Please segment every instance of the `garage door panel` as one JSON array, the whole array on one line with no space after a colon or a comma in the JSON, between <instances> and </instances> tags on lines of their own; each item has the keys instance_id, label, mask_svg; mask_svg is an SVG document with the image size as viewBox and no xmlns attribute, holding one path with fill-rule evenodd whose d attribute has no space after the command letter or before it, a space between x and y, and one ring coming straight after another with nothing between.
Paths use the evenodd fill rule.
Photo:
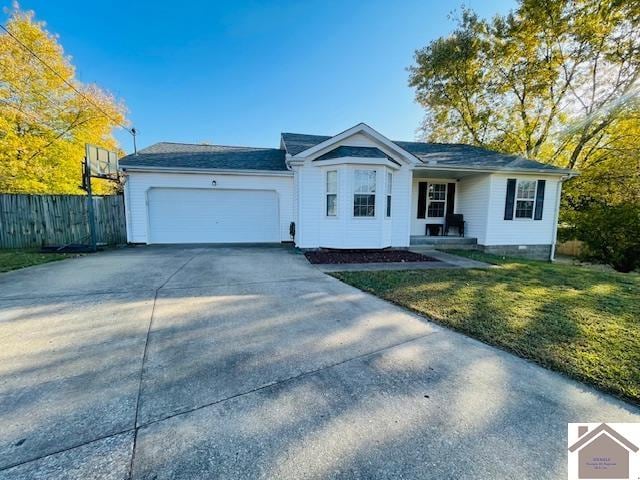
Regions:
<instances>
[{"instance_id":1,"label":"garage door panel","mask_svg":"<svg viewBox=\"0 0 640 480\"><path fill-rule=\"evenodd\" d=\"M153 188L148 193L150 243L206 243L279 242L278 198L276 191L260 190L217 190L195 189Z\"/></svg>"}]
</instances>

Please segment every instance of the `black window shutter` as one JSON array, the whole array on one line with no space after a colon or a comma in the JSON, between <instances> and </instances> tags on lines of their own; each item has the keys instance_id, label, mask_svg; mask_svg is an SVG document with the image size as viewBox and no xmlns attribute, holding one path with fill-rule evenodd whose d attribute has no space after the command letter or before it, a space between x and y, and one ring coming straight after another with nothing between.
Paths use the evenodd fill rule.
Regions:
<instances>
[{"instance_id":1,"label":"black window shutter","mask_svg":"<svg viewBox=\"0 0 640 480\"><path fill-rule=\"evenodd\" d=\"M417 218L422 219L426 218L426 208L427 192L428 182L420 182L419 185L418 206L417 213Z\"/></svg>"},{"instance_id":2,"label":"black window shutter","mask_svg":"<svg viewBox=\"0 0 640 480\"><path fill-rule=\"evenodd\" d=\"M454 183L448 183L447 188L446 212L447 215L455 213L454 212L454 204L456 184Z\"/></svg>"},{"instance_id":3,"label":"black window shutter","mask_svg":"<svg viewBox=\"0 0 640 480\"><path fill-rule=\"evenodd\" d=\"M507 187L505 205L504 220L513 220L514 210L514 206L516 186L516 179L507 179Z\"/></svg>"},{"instance_id":4,"label":"black window shutter","mask_svg":"<svg viewBox=\"0 0 640 480\"><path fill-rule=\"evenodd\" d=\"M544 202L545 188L546 180L538 180L537 184L536 201L534 217L534 220L541 220L543 215L543 208Z\"/></svg>"}]
</instances>

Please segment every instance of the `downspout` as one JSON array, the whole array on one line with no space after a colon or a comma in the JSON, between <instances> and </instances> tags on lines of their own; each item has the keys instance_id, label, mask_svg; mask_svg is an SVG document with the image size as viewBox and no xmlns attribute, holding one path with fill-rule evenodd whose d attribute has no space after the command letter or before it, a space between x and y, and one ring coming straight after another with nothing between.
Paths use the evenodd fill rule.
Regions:
<instances>
[{"instance_id":1,"label":"downspout","mask_svg":"<svg viewBox=\"0 0 640 480\"><path fill-rule=\"evenodd\" d=\"M565 176L567 177L562 177L558 183L554 214L553 233L550 255L549 259L552 263L555 259L555 253L557 241L557 235L559 215L559 210L561 201L562 185L564 181L572 177L569 176Z\"/></svg>"}]
</instances>

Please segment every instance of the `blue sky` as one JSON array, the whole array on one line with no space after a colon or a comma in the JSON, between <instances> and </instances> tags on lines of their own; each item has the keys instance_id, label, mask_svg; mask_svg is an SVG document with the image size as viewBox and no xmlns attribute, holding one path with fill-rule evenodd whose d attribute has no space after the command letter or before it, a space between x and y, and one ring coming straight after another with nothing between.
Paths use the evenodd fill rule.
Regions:
<instances>
[{"instance_id":1,"label":"blue sky","mask_svg":"<svg viewBox=\"0 0 640 480\"><path fill-rule=\"evenodd\" d=\"M205 142L229 145L278 146L280 131L334 134L363 120L392 139L414 140L422 115L421 107L414 102L412 89L408 88L406 67L412 63L414 50L451 31L454 24L447 16L463 2L415 0L277 1L194 1L190 2L21 0L21 8L34 10L38 19L46 21L49 31L58 34L67 54L72 56L80 81L96 83L127 103L131 122L139 131L138 148L160 141ZM487 18L515 7L514 0L467 0L463 3ZM116 134L126 152L133 150L129 135L121 130Z\"/></svg>"}]
</instances>

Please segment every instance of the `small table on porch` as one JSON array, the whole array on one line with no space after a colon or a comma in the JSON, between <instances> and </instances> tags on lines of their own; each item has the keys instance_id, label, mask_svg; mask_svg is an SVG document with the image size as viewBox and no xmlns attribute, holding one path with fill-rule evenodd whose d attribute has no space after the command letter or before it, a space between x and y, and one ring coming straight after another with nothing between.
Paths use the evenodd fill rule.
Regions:
<instances>
[{"instance_id":1,"label":"small table on porch","mask_svg":"<svg viewBox=\"0 0 640 480\"><path fill-rule=\"evenodd\" d=\"M425 226L425 235L428 236L441 236L443 231L443 225L439 223L427 223Z\"/></svg>"}]
</instances>

